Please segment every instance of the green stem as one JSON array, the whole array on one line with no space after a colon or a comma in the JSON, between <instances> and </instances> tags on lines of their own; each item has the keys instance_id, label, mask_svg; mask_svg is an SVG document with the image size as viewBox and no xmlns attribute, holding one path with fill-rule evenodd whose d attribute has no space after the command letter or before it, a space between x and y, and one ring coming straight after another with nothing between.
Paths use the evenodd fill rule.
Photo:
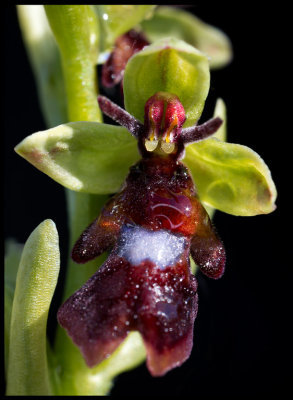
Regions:
<instances>
[{"instance_id":1,"label":"green stem","mask_svg":"<svg viewBox=\"0 0 293 400\"><path fill-rule=\"evenodd\" d=\"M91 6L45 5L47 16L61 53L62 66L66 89L68 109L68 117L70 121L103 121L97 102L98 89L96 79L96 63L98 55L98 24ZM91 378L91 374L82 357L79 350L72 342L63 329L58 326L55 347L60 364L58 378L59 382L58 389L60 395L86 395L97 394L100 382ZM90 195L66 190L69 220L70 242L70 248L82 232L99 213L102 206L106 200L106 196ZM98 259L83 266L75 264L69 259L67 267L67 275L64 293L65 299L81 286L97 269L103 258ZM90 371L94 373L94 369Z\"/></svg>"},{"instance_id":2,"label":"green stem","mask_svg":"<svg viewBox=\"0 0 293 400\"><path fill-rule=\"evenodd\" d=\"M96 62L98 55L98 39L99 35L97 18L91 6L85 5L47 5L45 8L48 19L60 50L63 73L66 88L68 111L68 120L73 121L102 121L101 113L97 101L98 90L96 80ZM74 192L66 190L69 217L70 247L86 227L97 215L107 197ZM81 267L69 261L64 297L67 297L80 287L97 268L97 261Z\"/></svg>"},{"instance_id":3,"label":"green stem","mask_svg":"<svg viewBox=\"0 0 293 400\"><path fill-rule=\"evenodd\" d=\"M98 55L98 51L99 29L96 15L90 5L46 5L45 9L52 30L54 34L60 50L67 97L68 111L68 115L69 121L102 121L101 113L97 103L97 89L96 66Z\"/></svg>"}]
</instances>

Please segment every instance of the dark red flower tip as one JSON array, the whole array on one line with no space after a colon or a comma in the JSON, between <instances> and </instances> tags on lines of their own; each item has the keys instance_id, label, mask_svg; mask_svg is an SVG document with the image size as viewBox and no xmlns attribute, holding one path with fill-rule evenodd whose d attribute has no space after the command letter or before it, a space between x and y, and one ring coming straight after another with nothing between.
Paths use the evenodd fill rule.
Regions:
<instances>
[{"instance_id":1,"label":"dark red flower tip","mask_svg":"<svg viewBox=\"0 0 293 400\"><path fill-rule=\"evenodd\" d=\"M179 99L176 95L164 92L158 92L150 97L145 104L145 113L144 122L147 138L151 140L156 140L160 139L168 143L175 143L178 135L179 137L181 128L185 121L185 110Z\"/></svg>"},{"instance_id":2,"label":"dark red flower tip","mask_svg":"<svg viewBox=\"0 0 293 400\"><path fill-rule=\"evenodd\" d=\"M130 31L118 37L115 42L114 48L107 61L103 64L102 71L102 85L105 87L112 87L121 82L123 77L124 71L129 58L149 44L149 43L141 32L138 32L134 30L130 30Z\"/></svg>"},{"instance_id":3,"label":"dark red flower tip","mask_svg":"<svg viewBox=\"0 0 293 400\"><path fill-rule=\"evenodd\" d=\"M222 277L225 271L226 255L224 246L220 239L216 235L212 235L209 237L200 237L195 235L191 242L191 253L192 257L197 264L200 268L203 273L210 278L214 279L218 279ZM213 250L211 253L211 247Z\"/></svg>"}]
</instances>

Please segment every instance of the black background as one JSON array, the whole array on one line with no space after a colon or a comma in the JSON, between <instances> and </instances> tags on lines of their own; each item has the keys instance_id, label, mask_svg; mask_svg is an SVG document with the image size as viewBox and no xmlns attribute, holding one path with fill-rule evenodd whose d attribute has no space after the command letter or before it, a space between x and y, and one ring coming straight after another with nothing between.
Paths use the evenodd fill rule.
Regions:
<instances>
[{"instance_id":1,"label":"black background","mask_svg":"<svg viewBox=\"0 0 293 400\"><path fill-rule=\"evenodd\" d=\"M192 394L196 396L221 395L278 395L290 389L289 380L292 376L291 290L292 248L290 190L292 169L289 165L291 140L290 114L286 112L286 105L292 103L289 89L290 69L290 50L288 35L283 29L287 10L273 2L257 9L247 2L215 3L200 1L195 6L188 9L202 19L222 29L231 39L234 50L234 60L228 67L211 73L211 87L202 121L210 118L217 98L222 97L226 103L228 111L228 138L230 142L247 145L259 153L269 166L278 190L277 209L272 214L253 217L236 217L217 211L214 222L225 244L227 253L227 264L225 276L220 281L212 281L202 275L198 275L199 287L199 311L194 330L194 347L191 357L183 366L172 371L162 378L152 378L144 365L117 378L111 395L183 395ZM23 243L39 223L48 218L55 220L60 237L63 265L67 255L67 233L65 200L63 188L13 152L13 147L29 134L46 129L37 100L34 80L21 38L16 16L15 6L6 6L5 11L4 38L4 112L4 219L4 237L13 237ZM57 294L53 304L53 314L57 308L59 299ZM50 322L56 320L51 311Z\"/></svg>"}]
</instances>

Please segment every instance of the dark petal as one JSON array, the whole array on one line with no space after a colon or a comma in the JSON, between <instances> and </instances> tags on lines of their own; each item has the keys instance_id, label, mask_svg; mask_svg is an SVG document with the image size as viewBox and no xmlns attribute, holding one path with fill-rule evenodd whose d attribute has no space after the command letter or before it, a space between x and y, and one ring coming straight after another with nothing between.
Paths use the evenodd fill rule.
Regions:
<instances>
[{"instance_id":1,"label":"dark petal","mask_svg":"<svg viewBox=\"0 0 293 400\"><path fill-rule=\"evenodd\" d=\"M208 238L203 238L196 236L192 239L191 255L200 268L201 272L202 272L209 277L215 279L221 278L224 273L225 269L225 264L226 260L225 249L220 239L215 235Z\"/></svg>"},{"instance_id":2,"label":"dark petal","mask_svg":"<svg viewBox=\"0 0 293 400\"><path fill-rule=\"evenodd\" d=\"M71 256L73 260L77 263L85 263L97 257L107 250L113 245L115 241L115 237L111 231L104 228L99 222L99 217L93 223L89 225L76 242L72 250Z\"/></svg>"},{"instance_id":3,"label":"dark petal","mask_svg":"<svg viewBox=\"0 0 293 400\"><path fill-rule=\"evenodd\" d=\"M186 144L203 140L209 137L215 133L219 128L222 125L223 121L218 117L209 120L203 124L200 125L196 125L191 127L182 129L181 131L181 135L182 141Z\"/></svg>"},{"instance_id":4,"label":"dark petal","mask_svg":"<svg viewBox=\"0 0 293 400\"><path fill-rule=\"evenodd\" d=\"M197 224L196 231L191 240L190 252L193 259L203 273L211 278L216 279L220 278L224 274L226 258L225 249L223 244L214 228L206 211L199 201L197 204L198 209L197 212Z\"/></svg>"},{"instance_id":5,"label":"dark petal","mask_svg":"<svg viewBox=\"0 0 293 400\"><path fill-rule=\"evenodd\" d=\"M119 83L122 79L123 75L123 70L125 69L118 68L116 67L115 62L114 54L112 52L109 57L105 63L103 64L102 71L102 76L101 78L102 86L107 87L112 87Z\"/></svg>"},{"instance_id":6,"label":"dark petal","mask_svg":"<svg viewBox=\"0 0 293 400\"><path fill-rule=\"evenodd\" d=\"M74 245L71 255L73 260L77 263L85 263L97 257L112 247L115 243L119 234L121 225L123 224L123 215L121 215L120 209L116 202L116 197L112 197L103 208L100 217L94 220L84 231Z\"/></svg>"},{"instance_id":7,"label":"dark petal","mask_svg":"<svg viewBox=\"0 0 293 400\"><path fill-rule=\"evenodd\" d=\"M208 214L198 199L194 203L196 210L196 214L195 218L196 222L196 227L190 243L190 253L193 259L203 273L209 277L215 279L219 278L224 274L226 258L224 246L211 222Z\"/></svg>"},{"instance_id":8,"label":"dark petal","mask_svg":"<svg viewBox=\"0 0 293 400\"><path fill-rule=\"evenodd\" d=\"M144 130L144 126L134 117L125 110L120 107L114 103L104 96L98 95L98 102L102 112L127 129L133 136L137 138L141 135Z\"/></svg>"}]
</instances>

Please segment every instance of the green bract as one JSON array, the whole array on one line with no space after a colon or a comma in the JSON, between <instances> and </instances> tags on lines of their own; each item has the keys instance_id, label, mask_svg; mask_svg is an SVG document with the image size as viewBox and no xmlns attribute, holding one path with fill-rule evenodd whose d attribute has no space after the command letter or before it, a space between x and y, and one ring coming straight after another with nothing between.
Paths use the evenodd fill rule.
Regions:
<instances>
[{"instance_id":1,"label":"green bract","mask_svg":"<svg viewBox=\"0 0 293 400\"><path fill-rule=\"evenodd\" d=\"M11 316L9 346L9 356L7 380L7 395L48 395L53 393L50 381L47 360L46 326L49 308L58 278L60 261L58 235L55 225L51 220L44 220L33 232L28 239L24 247L17 275L15 291Z\"/></svg>"},{"instance_id":2,"label":"green bract","mask_svg":"<svg viewBox=\"0 0 293 400\"><path fill-rule=\"evenodd\" d=\"M128 171L129 166L139 158L136 141L125 128L94 122L75 122L66 124L44 131L36 133L24 139L15 149L17 153L24 157L36 167L64 186L72 190L96 194L115 193L120 187Z\"/></svg>"},{"instance_id":3,"label":"green bract","mask_svg":"<svg viewBox=\"0 0 293 400\"><path fill-rule=\"evenodd\" d=\"M167 92L177 95L185 109L186 119L185 127L192 125L200 118L209 89L210 81L209 63L207 57L193 47L180 40L170 38L160 40L134 55L128 62L124 74L124 100L126 110L142 122L144 118L144 106L146 102L151 96L160 91Z\"/></svg>"},{"instance_id":4,"label":"green bract","mask_svg":"<svg viewBox=\"0 0 293 400\"><path fill-rule=\"evenodd\" d=\"M210 65L211 68L219 68L224 66L231 61L232 55L232 48L229 38L220 30L202 21L188 12L181 9L168 7L160 7L156 9L152 18L141 22L141 26L149 41L153 42L164 37L174 37L183 40L197 48L209 57Z\"/></svg>"}]
</instances>

